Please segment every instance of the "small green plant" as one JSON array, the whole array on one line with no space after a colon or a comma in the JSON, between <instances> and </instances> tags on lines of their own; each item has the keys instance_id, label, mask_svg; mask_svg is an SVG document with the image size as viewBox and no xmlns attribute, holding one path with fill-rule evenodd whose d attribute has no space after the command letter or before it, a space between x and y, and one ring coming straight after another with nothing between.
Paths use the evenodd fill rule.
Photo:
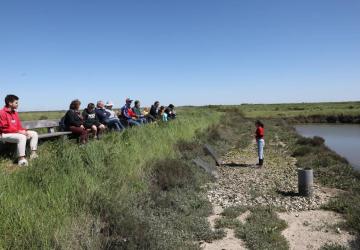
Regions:
<instances>
[{"instance_id":1,"label":"small green plant","mask_svg":"<svg viewBox=\"0 0 360 250\"><path fill-rule=\"evenodd\" d=\"M349 249L341 245L334 243L326 243L325 245L320 248L320 250L346 250Z\"/></svg>"},{"instance_id":2,"label":"small green plant","mask_svg":"<svg viewBox=\"0 0 360 250\"><path fill-rule=\"evenodd\" d=\"M270 208L255 208L251 210L251 214L246 220L246 224L237 227L236 232L236 236L244 240L248 248L253 250L262 249L274 249L285 250L289 249L289 245L285 238L281 235L281 231L283 231L287 226L286 222L279 219L276 214L274 210Z\"/></svg>"},{"instance_id":3,"label":"small green plant","mask_svg":"<svg viewBox=\"0 0 360 250\"><path fill-rule=\"evenodd\" d=\"M231 218L223 217L222 218L218 218L215 222L215 228L219 229L223 228L227 228L234 229L240 226L241 225L240 221L235 218Z\"/></svg>"},{"instance_id":4,"label":"small green plant","mask_svg":"<svg viewBox=\"0 0 360 250\"><path fill-rule=\"evenodd\" d=\"M239 216L243 213L247 211L248 209L247 207L239 206L231 206L233 207L229 207L225 208L223 212L222 211L222 215L228 218L233 218L233 219L238 217Z\"/></svg>"}]
</instances>

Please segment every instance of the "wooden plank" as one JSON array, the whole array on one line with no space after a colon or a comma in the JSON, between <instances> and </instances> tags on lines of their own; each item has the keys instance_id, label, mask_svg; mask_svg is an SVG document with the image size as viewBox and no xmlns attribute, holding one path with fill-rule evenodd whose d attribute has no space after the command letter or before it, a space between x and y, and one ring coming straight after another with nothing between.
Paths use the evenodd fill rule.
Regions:
<instances>
[{"instance_id":1,"label":"wooden plank","mask_svg":"<svg viewBox=\"0 0 360 250\"><path fill-rule=\"evenodd\" d=\"M68 135L72 134L72 133L68 131L66 132L59 132L51 133L39 134L39 139L42 139L54 137L58 137L66 135Z\"/></svg>"},{"instance_id":2,"label":"wooden plank","mask_svg":"<svg viewBox=\"0 0 360 250\"><path fill-rule=\"evenodd\" d=\"M204 146L205 151L212 156L212 157L215 161L217 165L218 166L222 165L221 164L220 160L213 149L208 145L206 143Z\"/></svg>"},{"instance_id":3,"label":"wooden plank","mask_svg":"<svg viewBox=\"0 0 360 250\"><path fill-rule=\"evenodd\" d=\"M208 163L203 160L199 158L197 158L193 160L193 163L205 170L205 171L213 176L213 177L218 178L218 174L216 170L211 167L212 166L208 164Z\"/></svg>"},{"instance_id":4,"label":"wooden plank","mask_svg":"<svg viewBox=\"0 0 360 250\"><path fill-rule=\"evenodd\" d=\"M59 127L59 121L61 120L38 120L34 121L26 121L22 122L22 126L27 129L45 128L50 128Z\"/></svg>"}]
</instances>

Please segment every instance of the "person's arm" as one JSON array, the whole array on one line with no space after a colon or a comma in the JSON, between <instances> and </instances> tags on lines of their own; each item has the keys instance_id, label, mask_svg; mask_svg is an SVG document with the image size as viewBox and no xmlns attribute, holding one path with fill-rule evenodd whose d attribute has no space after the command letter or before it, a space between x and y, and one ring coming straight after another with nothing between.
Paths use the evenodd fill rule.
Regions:
<instances>
[{"instance_id":1,"label":"person's arm","mask_svg":"<svg viewBox=\"0 0 360 250\"><path fill-rule=\"evenodd\" d=\"M82 121L81 123L80 119L76 119L79 118L76 116L78 116L74 111L70 111L69 113L68 111L68 123L70 126L74 126L79 127L82 125Z\"/></svg>"},{"instance_id":2,"label":"person's arm","mask_svg":"<svg viewBox=\"0 0 360 250\"><path fill-rule=\"evenodd\" d=\"M83 120L84 122L88 120L88 113L84 110L82 113Z\"/></svg>"},{"instance_id":3,"label":"person's arm","mask_svg":"<svg viewBox=\"0 0 360 250\"><path fill-rule=\"evenodd\" d=\"M129 115L128 110L128 108L126 107L121 108L123 109L122 113L125 118L127 119L131 119L133 118Z\"/></svg>"},{"instance_id":4,"label":"person's arm","mask_svg":"<svg viewBox=\"0 0 360 250\"><path fill-rule=\"evenodd\" d=\"M100 126L101 125L100 120L97 113L95 111L95 119L94 123L96 126Z\"/></svg>"},{"instance_id":5,"label":"person's arm","mask_svg":"<svg viewBox=\"0 0 360 250\"><path fill-rule=\"evenodd\" d=\"M22 127L22 123L18 115L18 113L16 113L16 117L18 129L20 131L26 131L28 130Z\"/></svg>"},{"instance_id":6,"label":"person's arm","mask_svg":"<svg viewBox=\"0 0 360 250\"><path fill-rule=\"evenodd\" d=\"M6 132L6 130L9 126L8 121L7 123L6 115L2 112L0 112L0 134L3 134L1 133Z\"/></svg>"},{"instance_id":7,"label":"person's arm","mask_svg":"<svg viewBox=\"0 0 360 250\"><path fill-rule=\"evenodd\" d=\"M24 134L22 135L28 136L27 129L23 128L22 125L21 121L18 115L18 113L15 113L15 117L17 129L17 133Z\"/></svg>"},{"instance_id":8,"label":"person's arm","mask_svg":"<svg viewBox=\"0 0 360 250\"><path fill-rule=\"evenodd\" d=\"M104 122L105 122L106 117L105 112L104 112L101 110L97 110L95 111L98 117L99 121Z\"/></svg>"}]
</instances>

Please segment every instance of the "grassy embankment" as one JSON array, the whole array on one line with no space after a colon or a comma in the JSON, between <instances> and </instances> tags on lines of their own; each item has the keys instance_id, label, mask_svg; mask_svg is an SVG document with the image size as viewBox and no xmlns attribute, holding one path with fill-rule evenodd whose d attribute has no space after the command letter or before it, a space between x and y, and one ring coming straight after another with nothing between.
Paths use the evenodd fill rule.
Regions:
<instances>
[{"instance_id":1,"label":"grassy embankment","mask_svg":"<svg viewBox=\"0 0 360 250\"><path fill-rule=\"evenodd\" d=\"M231 146L246 147L249 142L249 133L253 128L253 119L262 118L267 126L267 137L269 141L275 134L287 144L287 148L298 160L299 166L312 166L315 170L316 180L325 186L341 188L350 194L335 199L326 207L344 214L347 220L347 227L359 233L360 184L358 176L344 159L327 149L321 141L302 139L284 119L294 114L289 109L295 105L268 105L275 112L281 111L288 115L280 118L262 105L243 105L234 107L214 106L202 109L196 108L187 109L182 114L182 119L168 125L133 129L121 134L108 134L103 140L91 142L88 146L81 148L70 142L46 142L40 148L42 157L29 168L10 174L4 170L0 178L1 188L0 213L3 219L0 223L0 247L7 248L74 247L143 248L152 249L156 248L173 249L184 247L193 248L192 242L198 240L211 240L222 236L222 231L211 232L205 218L212 208L204 198L200 186L209 180L207 176L189 161L196 155L202 155L201 143L207 142L215 146L219 152L224 152ZM269 247L286 246L280 232L284 226L282 221L277 219L272 208L252 208L253 214L244 225L237 227L237 235L245 240L250 248L256 249L259 243ZM335 115L344 114L359 115L357 103L342 104L310 104L307 110L295 110L295 117L318 114L315 107L336 105L335 111L330 108L325 111ZM28 119L58 118L57 114L45 114L37 113ZM221 115L221 111L226 111L223 124L215 126ZM209 126L205 133L194 133L200 129L203 130ZM243 119L240 114L249 118ZM9 159L2 159L3 163ZM258 218L267 218L265 221Z\"/></svg>"},{"instance_id":2,"label":"grassy embankment","mask_svg":"<svg viewBox=\"0 0 360 250\"><path fill-rule=\"evenodd\" d=\"M250 117L255 118L259 117L264 118L287 118L316 117L329 117L342 115L355 117L360 115L360 102L340 102L338 103L307 103L285 104L245 104L241 105L241 109L244 113L246 117Z\"/></svg>"},{"instance_id":3,"label":"grassy embankment","mask_svg":"<svg viewBox=\"0 0 360 250\"><path fill-rule=\"evenodd\" d=\"M140 128L130 129L122 133L111 133L106 135L99 141L92 141L84 147L80 147L71 141L54 140L43 143L40 147L40 158L32 162L29 167L9 173L5 166L10 160L8 156L1 155L0 162L2 171L0 178L0 248L12 248L16 249L31 248L35 249L46 248L94 248L157 249L196 248L193 242L199 240L210 240L221 236L221 231L212 232L205 218L211 211L211 206L202 194L201 187L210 177L190 163L190 159L181 156L181 151L188 151L187 156L207 138L200 132L218 122L221 114L215 111L193 108L179 113L180 118L168 124L150 125ZM44 114L36 113L32 116L22 114L22 118L39 119L39 115L48 118L59 118L55 115L50 117L48 112Z\"/></svg>"}]
</instances>

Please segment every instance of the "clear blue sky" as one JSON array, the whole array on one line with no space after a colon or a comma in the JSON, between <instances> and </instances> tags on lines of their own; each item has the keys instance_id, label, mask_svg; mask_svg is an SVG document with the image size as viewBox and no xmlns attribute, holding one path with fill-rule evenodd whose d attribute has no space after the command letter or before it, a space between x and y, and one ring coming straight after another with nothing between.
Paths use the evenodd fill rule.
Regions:
<instances>
[{"instance_id":1,"label":"clear blue sky","mask_svg":"<svg viewBox=\"0 0 360 250\"><path fill-rule=\"evenodd\" d=\"M303 0L299 1L217 0L173 0L95 1L88 0L78 1L22 1L12 0L0 2L0 88L1 100L7 93L14 93L21 97L22 110L40 110L65 109L73 98L79 98L85 103L100 99L113 101L117 106L122 105L126 97L141 99L146 106L158 99L164 104L187 105L291 102L360 100L360 0Z\"/></svg>"}]
</instances>

